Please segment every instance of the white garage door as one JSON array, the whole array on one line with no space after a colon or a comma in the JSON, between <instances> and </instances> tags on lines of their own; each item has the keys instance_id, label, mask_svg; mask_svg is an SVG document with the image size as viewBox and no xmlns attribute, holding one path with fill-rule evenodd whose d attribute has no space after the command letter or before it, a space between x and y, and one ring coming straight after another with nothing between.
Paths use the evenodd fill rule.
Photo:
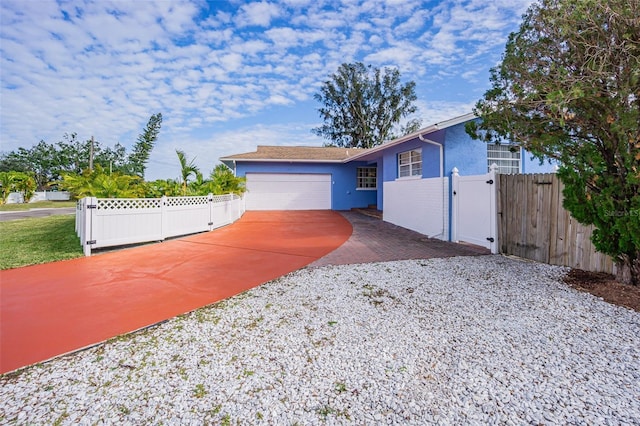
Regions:
<instances>
[{"instance_id":1,"label":"white garage door","mask_svg":"<svg viewBox=\"0 0 640 426\"><path fill-rule=\"evenodd\" d=\"M246 210L324 210L331 209L331 174L288 174L246 173Z\"/></svg>"}]
</instances>

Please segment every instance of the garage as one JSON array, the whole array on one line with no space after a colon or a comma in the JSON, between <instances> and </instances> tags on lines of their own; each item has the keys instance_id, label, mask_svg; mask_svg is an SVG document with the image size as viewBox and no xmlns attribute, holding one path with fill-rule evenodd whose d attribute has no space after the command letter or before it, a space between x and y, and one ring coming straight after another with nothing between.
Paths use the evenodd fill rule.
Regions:
<instances>
[{"instance_id":1,"label":"garage","mask_svg":"<svg viewBox=\"0 0 640 426\"><path fill-rule=\"evenodd\" d=\"M246 173L246 210L331 210L331 174L298 174L276 173Z\"/></svg>"}]
</instances>

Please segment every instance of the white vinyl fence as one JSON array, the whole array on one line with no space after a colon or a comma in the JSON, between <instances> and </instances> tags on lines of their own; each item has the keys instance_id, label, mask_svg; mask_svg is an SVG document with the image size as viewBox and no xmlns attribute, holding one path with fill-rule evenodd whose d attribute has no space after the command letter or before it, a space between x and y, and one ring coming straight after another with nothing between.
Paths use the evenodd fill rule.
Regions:
<instances>
[{"instance_id":1,"label":"white vinyl fence","mask_svg":"<svg viewBox=\"0 0 640 426\"><path fill-rule=\"evenodd\" d=\"M32 203L42 201L67 201L71 199L71 193L64 191L36 191L28 202ZM8 197L6 201L7 204L24 203L24 197L22 193L18 192L11 192Z\"/></svg>"},{"instance_id":2,"label":"white vinyl fence","mask_svg":"<svg viewBox=\"0 0 640 426\"><path fill-rule=\"evenodd\" d=\"M383 217L384 221L415 231L433 238L448 240L449 232L449 181L447 177L441 178L413 179L402 179L383 183Z\"/></svg>"},{"instance_id":3,"label":"white vinyl fence","mask_svg":"<svg viewBox=\"0 0 640 426\"><path fill-rule=\"evenodd\" d=\"M415 179L400 179L383 183L383 220L437 239L471 243L488 248L494 253L498 253L496 199L496 174L497 166L492 165L490 173L473 176L460 176L456 167L452 171L451 179L446 177Z\"/></svg>"},{"instance_id":4,"label":"white vinyl fence","mask_svg":"<svg viewBox=\"0 0 640 426\"><path fill-rule=\"evenodd\" d=\"M123 199L86 197L78 201L76 213L76 232L80 239L85 255L90 256L92 249L154 241L161 241L167 238L207 231L235 222L245 213L244 198L234 194L215 196L210 194L206 196Z\"/></svg>"}]
</instances>

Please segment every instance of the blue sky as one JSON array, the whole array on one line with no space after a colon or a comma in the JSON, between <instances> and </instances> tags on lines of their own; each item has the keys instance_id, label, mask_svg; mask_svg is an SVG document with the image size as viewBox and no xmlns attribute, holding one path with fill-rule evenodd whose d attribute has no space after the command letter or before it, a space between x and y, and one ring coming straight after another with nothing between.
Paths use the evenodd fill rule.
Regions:
<instances>
[{"instance_id":1,"label":"blue sky","mask_svg":"<svg viewBox=\"0 0 640 426\"><path fill-rule=\"evenodd\" d=\"M314 93L342 63L359 61L378 67L398 67L404 80L416 81L418 115L424 126L468 112L489 87L489 69L498 63L509 33L518 29L522 16L532 0L472 0L446 1L382 0L184 1L77 1L1 0L0 5L0 150L7 152L21 147L30 147L42 140L55 144L66 133L76 132L83 141L93 135L101 144L111 146L118 142L130 149L151 115L161 111L165 121L147 167L146 179L178 178L179 170L175 149L184 150L207 176L222 156L255 150L257 145L321 145L325 142L310 131L320 124Z\"/></svg>"}]
</instances>

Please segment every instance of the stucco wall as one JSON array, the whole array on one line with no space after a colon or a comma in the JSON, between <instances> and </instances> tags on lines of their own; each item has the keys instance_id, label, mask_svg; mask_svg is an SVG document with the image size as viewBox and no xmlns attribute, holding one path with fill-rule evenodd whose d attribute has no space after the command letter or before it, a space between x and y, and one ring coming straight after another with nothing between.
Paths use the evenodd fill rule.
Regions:
<instances>
[{"instance_id":1,"label":"stucco wall","mask_svg":"<svg viewBox=\"0 0 640 426\"><path fill-rule=\"evenodd\" d=\"M440 149L438 146L423 142L417 138L395 146L391 147L382 152L384 168L383 169L383 182L395 181L398 177L398 154L418 148L422 149L422 159L423 163L422 178L440 177ZM440 142L439 132L430 135L429 139L435 142Z\"/></svg>"},{"instance_id":2,"label":"stucco wall","mask_svg":"<svg viewBox=\"0 0 640 426\"><path fill-rule=\"evenodd\" d=\"M360 208L364 208L377 203L377 191L373 190L357 190L357 168L368 166L366 162L357 162L342 164L311 163L259 162L238 162L236 165L236 172L237 176L245 176L247 172L252 173L307 173L328 174L332 174L332 210L348 210L355 207Z\"/></svg>"},{"instance_id":3,"label":"stucco wall","mask_svg":"<svg viewBox=\"0 0 640 426\"><path fill-rule=\"evenodd\" d=\"M449 176L454 167L458 168L460 175L475 175L487 173L487 152L486 143L478 140L474 140L466 133L464 128L465 124L463 123L445 129L445 175Z\"/></svg>"},{"instance_id":4,"label":"stucco wall","mask_svg":"<svg viewBox=\"0 0 640 426\"><path fill-rule=\"evenodd\" d=\"M462 123L445 129L446 134L445 139L445 175L449 176L455 166L459 171L460 175L465 176L484 174L488 172L487 157L487 147L485 142L472 139L465 131L465 123ZM532 154L523 149L521 151L521 173L549 173L554 171L554 165L545 162L541 165L539 160L532 158Z\"/></svg>"}]
</instances>

